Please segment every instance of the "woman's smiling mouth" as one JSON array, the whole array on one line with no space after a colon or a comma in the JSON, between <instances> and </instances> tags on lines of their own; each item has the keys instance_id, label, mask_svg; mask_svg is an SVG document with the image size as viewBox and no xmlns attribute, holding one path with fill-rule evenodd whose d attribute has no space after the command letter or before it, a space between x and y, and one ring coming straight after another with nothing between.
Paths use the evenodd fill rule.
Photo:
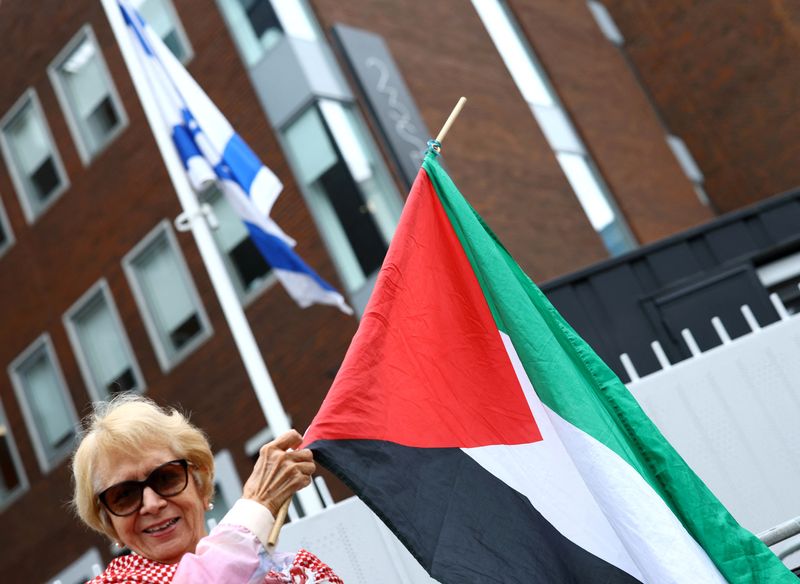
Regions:
<instances>
[{"instance_id":1,"label":"woman's smiling mouth","mask_svg":"<svg viewBox=\"0 0 800 584\"><path fill-rule=\"evenodd\" d=\"M147 528L143 530L144 533L151 534L158 534L163 532L176 524L181 518L176 517L166 521Z\"/></svg>"}]
</instances>

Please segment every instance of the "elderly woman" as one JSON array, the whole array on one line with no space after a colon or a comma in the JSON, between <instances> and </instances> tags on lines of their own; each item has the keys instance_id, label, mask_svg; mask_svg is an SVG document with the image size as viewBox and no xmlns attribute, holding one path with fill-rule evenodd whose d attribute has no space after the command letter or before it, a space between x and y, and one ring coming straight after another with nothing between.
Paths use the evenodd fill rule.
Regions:
<instances>
[{"instance_id":1,"label":"elderly woman","mask_svg":"<svg viewBox=\"0 0 800 584\"><path fill-rule=\"evenodd\" d=\"M262 448L252 473L244 485L242 497L207 536L204 515L210 507L213 494L214 461L206 436L176 410L161 408L147 398L127 395L98 406L88 421L86 431L73 459L74 495L73 504L79 516L89 527L106 535L120 547L128 548L132 553L113 560L104 572L91 582L204 583L342 583L329 567L304 550L294 554L277 554L268 549L266 541L280 506L299 489L309 484L315 468L311 453L306 450L291 451L302 442L298 432L287 432Z\"/></svg>"}]
</instances>

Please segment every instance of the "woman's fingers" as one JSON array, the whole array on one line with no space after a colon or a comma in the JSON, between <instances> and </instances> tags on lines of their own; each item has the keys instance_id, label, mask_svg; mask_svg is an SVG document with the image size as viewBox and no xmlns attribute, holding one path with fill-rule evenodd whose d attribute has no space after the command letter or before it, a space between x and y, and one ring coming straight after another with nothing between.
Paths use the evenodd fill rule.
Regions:
<instances>
[{"instance_id":1,"label":"woman's fingers","mask_svg":"<svg viewBox=\"0 0 800 584\"><path fill-rule=\"evenodd\" d=\"M264 446L268 446L271 444L282 450L286 450L298 446L302 441L302 435L295 430L290 430L283 433L274 440L266 445Z\"/></svg>"},{"instance_id":2,"label":"woman's fingers","mask_svg":"<svg viewBox=\"0 0 800 584\"><path fill-rule=\"evenodd\" d=\"M310 450L306 449L301 450L293 451L287 453L287 457L293 461L302 462L313 462L313 454Z\"/></svg>"},{"instance_id":3,"label":"woman's fingers","mask_svg":"<svg viewBox=\"0 0 800 584\"><path fill-rule=\"evenodd\" d=\"M283 502L300 489L311 483L311 476L316 470L312 453L306 449L294 451L290 449L297 446L302 442L302 436L297 432L293 430L284 433L260 449L259 457L250 476L243 487L243 497L255 500L264 505L275 515Z\"/></svg>"}]
</instances>

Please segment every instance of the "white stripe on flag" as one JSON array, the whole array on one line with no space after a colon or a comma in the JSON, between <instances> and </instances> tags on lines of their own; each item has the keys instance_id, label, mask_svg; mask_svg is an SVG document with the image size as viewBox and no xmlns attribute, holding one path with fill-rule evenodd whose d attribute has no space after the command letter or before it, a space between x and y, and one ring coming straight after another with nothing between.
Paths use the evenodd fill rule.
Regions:
<instances>
[{"instance_id":1,"label":"white stripe on flag","mask_svg":"<svg viewBox=\"0 0 800 584\"><path fill-rule=\"evenodd\" d=\"M202 130L207 143L203 153L211 166L218 164L227 144L235 132L232 126L207 95L169 49L154 33L151 28L146 26L147 36L158 60L163 66L168 77L167 81L178 88L184 104L198 122L202 119Z\"/></svg>"},{"instance_id":2,"label":"white stripe on flag","mask_svg":"<svg viewBox=\"0 0 800 584\"><path fill-rule=\"evenodd\" d=\"M282 231L278 225L267 215L263 215L256 210L252 204L250 199L242 189L238 183L224 179L219 181L224 188L226 199L240 219L245 222L255 225L263 231L280 238L291 246L295 246L295 240Z\"/></svg>"},{"instance_id":3,"label":"white stripe on flag","mask_svg":"<svg viewBox=\"0 0 800 584\"><path fill-rule=\"evenodd\" d=\"M463 449L468 455L489 472L526 497L537 511L561 534L588 552L617 567L642 581L641 572L592 496L566 450L550 420L543 404L533 392L525 390L526 395L534 418L542 436L542 440L534 443L518 445L498 445ZM531 387L525 375L507 336L500 334L510 356L521 385Z\"/></svg>"},{"instance_id":4,"label":"white stripe on flag","mask_svg":"<svg viewBox=\"0 0 800 584\"><path fill-rule=\"evenodd\" d=\"M530 382L510 339L506 334L500 333L516 373L541 432L544 444L550 443L551 452L534 452L534 444L508 447L508 457L520 456L526 460L505 469L492 457L496 454L467 452L490 472L527 497L531 502L557 530L585 549L648 583L659 584L691 582L701 584L725 584L725 580L707 555L661 498L634 468L606 446L576 427L542 404ZM568 455L569 460L556 464L549 458ZM546 464L554 464L550 469L537 469ZM576 508L580 508L585 515L582 521ZM530 472L539 472L540 476L530 477ZM549 462L539 464L544 457Z\"/></svg>"},{"instance_id":5,"label":"white stripe on flag","mask_svg":"<svg viewBox=\"0 0 800 584\"><path fill-rule=\"evenodd\" d=\"M299 272L277 269L275 271L276 275L287 289L292 289L296 291L295 300L300 306L304 308L314 304L323 304L336 307L346 314L352 314L353 312L349 305L347 305L342 296L334 290L327 290L317 285L309 275Z\"/></svg>"}]
</instances>

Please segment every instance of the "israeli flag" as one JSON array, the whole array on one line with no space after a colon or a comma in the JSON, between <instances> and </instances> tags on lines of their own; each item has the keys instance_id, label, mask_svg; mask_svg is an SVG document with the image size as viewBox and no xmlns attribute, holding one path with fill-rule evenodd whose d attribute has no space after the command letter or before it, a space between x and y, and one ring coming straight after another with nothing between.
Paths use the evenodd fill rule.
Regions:
<instances>
[{"instance_id":1,"label":"israeli flag","mask_svg":"<svg viewBox=\"0 0 800 584\"><path fill-rule=\"evenodd\" d=\"M244 223L254 243L272 268L289 295L303 308L315 304L334 305L347 314L353 314L341 294L316 274L291 248L296 244L268 215L283 186L274 173L261 162L182 65L135 9L125 0L118 0L123 16L148 83L166 125L170 128L173 140L194 189L200 193L216 182L236 213Z\"/></svg>"}]
</instances>

